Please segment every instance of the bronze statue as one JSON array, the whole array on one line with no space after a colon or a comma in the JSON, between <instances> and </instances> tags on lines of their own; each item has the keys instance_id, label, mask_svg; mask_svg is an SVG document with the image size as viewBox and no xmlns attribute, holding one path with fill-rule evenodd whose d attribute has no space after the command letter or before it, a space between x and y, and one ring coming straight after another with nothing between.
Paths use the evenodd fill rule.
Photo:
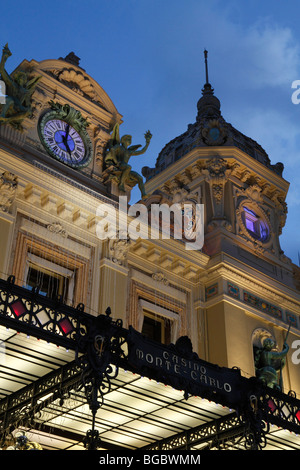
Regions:
<instances>
[{"instance_id":1,"label":"bronze statue","mask_svg":"<svg viewBox=\"0 0 300 470\"><path fill-rule=\"evenodd\" d=\"M137 156L145 153L150 143L152 136L149 130L145 134L146 145L142 149L138 150L142 145L131 145L132 139L131 135L124 135L120 140L119 131L119 124L116 124L111 135L111 138L108 142L106 149L106 154L104 160L106 169L110 169L111 176L117 180L120 191L125 191L125 183L132 187L137 183L143 197L147 196L146 195L143 180L141 176L136 172L132 171L132 167L127 163L132 156Z\"/></svg>"},{"instance_id":2,"label":"bronze statue","mask_svg":"<svg viewBox=\"0 0 300 470\"><path fill-rule=\"evenodd\" d=\"M282 370L285 365L286 361L286 356L288 352L289 348L285 340L282 351L276 351L274 348L276 344L274 340L270 338L266 338L263 342L263 348L257 350L255 357L256 376L263 382L263 384L271 388L282 390Z\"/></svg>"},{"instance_id":3,"label":"bronze statue","mask_svg":"<svg viewBox=\"0 0 300 470\"><path fill-rule=\"evenodd\" d=\"M6 98L1 110L0 117L0 123L8 123L16 128L21 129L21 121L28 116L30 116L32 111L31 104L31 98L37 84L41 77L29 77L29 73L24 71L18 70L11 75L9 75L5 69L5 65L7 60L12 54L8 47L7 43L3 49L0 65L0 73L2 81L5 83L6 89Z\"/></svg>"},{"instance_id":4,"label":"bronze statue","mask_svg":"<svg viewBox=\"0 0 300 470\"><path fill-rule=\"evenodd\" d=\"M36 442L30 441L28 437L26 436L25 432L18 432L15 437L15 443L13 446L9 446L6 450L43 450L40 444Z\"/></svg>"}]
</instances>

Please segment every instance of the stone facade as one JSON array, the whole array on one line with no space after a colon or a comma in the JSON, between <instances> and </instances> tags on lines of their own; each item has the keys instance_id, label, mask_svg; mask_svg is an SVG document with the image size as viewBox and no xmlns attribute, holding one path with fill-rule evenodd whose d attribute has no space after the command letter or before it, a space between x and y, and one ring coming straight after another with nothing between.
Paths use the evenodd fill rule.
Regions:
<instances>
[{"instance_id":1,"label":"stone facade","mask_svg":"<svg viewBox=\"0 0 300 470\"><path fill-rule=\"evenodd\" d=\"M101 204L110 204L118 210L118 190L113 182L105 183L102 178L104 150L114 124L122 122L122 118L107 94L71 57L65 59L23 62L22 67L30 67L41 79L33 96L34 115L25 119L23 133L9 129L5 124L0 127L0 222L1 244L0 265L2 278L14 274L19 285L26 285L29 270L35 268L49 272L57 270L56 274L67 279L68 287L67 304L83 303L87 312L94 315L103 314L109 305L114 318L122 318L125 327L131 325L141 332L145 316L154 317L169 325L168 337L174 343L179 336L187 335L201 358L221 366L239 367L246 376L254 376L253 341L255 331L265 331L276 340L280 349L290 323L289 345L300 336L299 306L300 302L296 268L281 250L279 237L285 225L288 183L282 178L282 164L272 165L267 154L256 142L240 133L224 120L220 111L220 103L208 85L199 101L196 122L188 127L187 132L167 144L158 157L155 168L144 168L148 198L142 203L149 208L154 203L202 203L205 209L204 220L205 243L202 250L187 251L181 240L148 239L128 240L100 240L97 234L97 207ZM90 123L87 131L93 147L93 158L88 167L76 170L52 158L41 143L38 130L39 119L48 111L51 99L78 110ZM300 381L297 367L289 355L283 375L284 389L300 392Z\"/></svg>"}]
</instances>

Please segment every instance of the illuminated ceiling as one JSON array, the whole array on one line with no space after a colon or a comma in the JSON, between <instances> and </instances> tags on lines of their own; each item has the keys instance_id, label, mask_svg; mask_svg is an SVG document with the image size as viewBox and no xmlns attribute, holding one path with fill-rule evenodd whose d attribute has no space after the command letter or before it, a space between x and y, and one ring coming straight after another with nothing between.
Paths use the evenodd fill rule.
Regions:
<instances>
[{"instance_id":1,"label":"illuminated ceiling","mask_svg":"<svg viewBox=\"0 0 300 470\"><path fill-rule=\"evenodd\" d=\"M163 449L177 448L195 450L205 448L210 445L216 437L220 437L223 429L223 443L226 448L245 448L240 437L234 440L228 438L236 426L236 418L233 410L200 397L189 397L187 401L181 391L125 370L120 369L117 378L112 381L111 391L104 395L104 402L96 416L96 428L99 432L101 440L100 450L135 450L143 448L158 448L159 444ZM58 370L65 365L74 361L75 353L42 340L27 337L24 333L19 333L1 326L0 331L0 399L2 400L50 373ZM26 413L21 414L17 429L26 429L30 440L39 442L45 450L84 450L83 441L87 431L92 427L92 416L83 391L70 390L69 394L63 399L49 400L49 394L45 388L44 395L39 398L39 402L44 401L45 406L35 413L34 420L30 424L26 419ZM300 449L300 438L291 432L272 426L267 438L267 449ZM222 424L220 429L216 423Z\"/></svg>"}]
</instances>

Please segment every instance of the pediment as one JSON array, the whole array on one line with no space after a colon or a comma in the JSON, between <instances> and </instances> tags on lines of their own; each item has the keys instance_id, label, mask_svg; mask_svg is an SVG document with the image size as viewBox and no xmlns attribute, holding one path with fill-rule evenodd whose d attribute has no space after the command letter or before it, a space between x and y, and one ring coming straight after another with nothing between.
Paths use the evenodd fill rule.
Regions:
<instances>
[{"instance_id":1,"label":"pediment","mask_svg":"<svg viewBox=\"0 0 300 470\"><path fill-rule=\"evenodd\" d=\"M80 67L70 63L62 59L56 60L45 60L38 63L37 69L45 73L70 89L79 95L85 98L114 115L118 115L119 114L115 106L110 98L100 85Z\"/></svg>"}]
</instances>

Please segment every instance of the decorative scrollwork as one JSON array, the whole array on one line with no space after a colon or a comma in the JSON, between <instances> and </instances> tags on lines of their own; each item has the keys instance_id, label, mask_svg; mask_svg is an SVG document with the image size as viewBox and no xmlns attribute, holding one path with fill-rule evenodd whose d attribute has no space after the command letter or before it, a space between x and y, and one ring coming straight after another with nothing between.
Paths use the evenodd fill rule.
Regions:
<instances>
[{"instance_id":1,"label":"decorative scrollwork","mask_svg":"<svg viewBox=\"0 0 300 470\"><path fill-rule=\"evenodd\" d=\"M105 315L101 315L95 318L89 327L86 335L78 338L78 343L81 351L86 352L81 358L82 367L81 386L85 392L87 400L92 411L94 413L102 406L104 394L111 390L111 382L118 374L118 367L113 365L114 359L124 357L124 352L122 346L126 340L122 335L122 320L113 321L110 316L111 314L110 308L108 308Z\"/></svg>"},{"instance_id":2,"label":"decorative scrollwork","mask_svg":"<svg viewBox=\"0 0 300 470\"><path fill-rule=\"evenodd\" d=\"M267 441L266 436L269 431L269 423L266 419L266 410L268 406L265 398L255 394L249 396L249 401L245 403L243 410L239 417L241 422L245 428L244 435L244 445L247 450L261 450L266 447Z\"/></svg>"}]
</instances>

